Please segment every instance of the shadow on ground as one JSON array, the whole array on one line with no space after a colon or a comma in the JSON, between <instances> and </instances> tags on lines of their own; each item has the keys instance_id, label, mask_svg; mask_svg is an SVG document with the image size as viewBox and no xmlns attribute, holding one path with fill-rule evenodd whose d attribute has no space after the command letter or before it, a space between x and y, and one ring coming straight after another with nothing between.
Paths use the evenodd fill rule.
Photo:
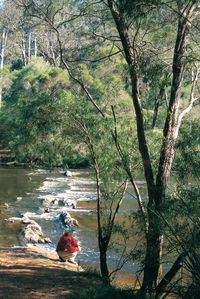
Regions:
<instances>
[{"instance_id":1,"label":"shadow on ground","mask_svg":"<svg viewBox=\"0 0 200 299\"><path fill-rule=\"evenodd\" d=\"M48 298L71 298L79 293L81 289L85 288L91 285L91 281L86 277L84 275L82 268L69 264L61 263L57 258L56 254L48 253L41 249L17 247L18 248L0 248L0 298L6 299L9 298L23 299L27 298L31 299Z\"/></svg>"}]
</instances>

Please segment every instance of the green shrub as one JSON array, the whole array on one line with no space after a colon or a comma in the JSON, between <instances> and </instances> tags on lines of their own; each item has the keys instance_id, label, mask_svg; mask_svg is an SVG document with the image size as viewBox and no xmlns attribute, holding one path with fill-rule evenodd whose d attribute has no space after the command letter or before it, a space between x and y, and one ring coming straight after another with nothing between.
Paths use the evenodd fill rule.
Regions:
<instances>
[{"instance_id":1,"label":"green shrub","mask_svg":"<svg viewBox=\"0 0 200 299\"><path fill-rule=\"evenodd\" d=\"M88 288L81 291L78 297L80 299L89 299L87 298L94 299L123 299L125 298L127 299L140 298L136 296L138 295L134 295L132 290L124 290L118 289L114 287L110 286L105 286L100 285L96 286L92 286Z\"/></svg>"},{"instance_id":2,"label":"green shrub","mask_svg":"<svg viewBox=\"0 0 200 299\"><path fill-rule=\"evenodd\" d=\"M74 168L85 168L90 166L91 165L91 161L88 159L90 158L84 157L78 155L74 157L66 157L66 156L62 158L62 164L65 169L65 167Z\"/></svg>"}]
</instances>

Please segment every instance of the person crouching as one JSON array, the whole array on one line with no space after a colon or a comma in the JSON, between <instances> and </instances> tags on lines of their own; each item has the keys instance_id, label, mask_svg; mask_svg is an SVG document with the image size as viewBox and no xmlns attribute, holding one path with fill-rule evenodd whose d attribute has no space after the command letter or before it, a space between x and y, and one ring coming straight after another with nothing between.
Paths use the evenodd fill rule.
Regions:
<instances>
[{"instance_id":1,"label":"person crouching","mask_svg":"<svg viewBox=\"0 0 200 299\"><path fill-rule=\"evenodd\" d=\"M75 259L78 252L82 250L81 249L77 241L74 239L73 234L73 232L76 230L73 228L69 227L65 230L65 234L59 239L56 250L59 257L62 262L68 261L69 263L76 264Z\"/></svg>"}]
</instances>

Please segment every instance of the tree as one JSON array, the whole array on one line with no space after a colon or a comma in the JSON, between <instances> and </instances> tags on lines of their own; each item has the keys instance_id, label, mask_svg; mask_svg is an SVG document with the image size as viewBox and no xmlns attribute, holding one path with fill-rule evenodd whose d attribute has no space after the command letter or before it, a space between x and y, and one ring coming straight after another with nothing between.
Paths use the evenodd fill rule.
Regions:
<instances>
[{"instance_id":1,"label":"tree","mask_svg":"<svg viewBox=\"0 0 200 299\"><path fill-rule=\"evenodd\" d=\"M170 97L165 124L163 130L163 141L160 152L160 159L157 173L155 181L145 134L144 124L141 103L139 96L138 75L138 57L135 45L135 41L130 41L130 30L127 23L127 14L136 12L136 0L132 5L130 1L118 1L108 0L107 2L117 28L123 48L126 60L129 68L132 90L132 96L136 117L138 137L139 147L143 162L144 172L147 184L149 198L147 211L148 217L148 228L146 244L146 252L144 274L142 289L146 290L150 292L158 285L160 266L161 266L162 246L163 238L157 215L161 213L161 206L166 196L167 181L171 170L174 153L174 147L183 116L187 111L187 109L180 113L180 107L181 87L185 70L185 63L184 58L186 54L186 47L189 35L191 24L198 13L199 1L195 2L189 1L185 4L181 2L177 2L177 9L178 19L176 43L175 41L172 74L172 80ZM195 99L192 94L188 108L189 111ZM193 80L192 87L194 86L198 76L198 70ZM157 5L157 1L149 1L149 5Z\"/></svg>"},{"instance_id":2,"label":"tree","mask_svg":"<svg viewBox=\"0 0 200 299\"><path fill-rule=\"evenodd\" d=\"M69 86L69 81L66 75L66 72L58 68L52 68L49 64L40 59L33 61L28 65L22 69L12 73L12 83L10 88L5 95L5 100L1 115L1 131L3 136L6 131L8 145L14 151L18 161L27 163L54 166L58 165L62 166L62 160L65 155L70 152L70 135L67 139L63 137L63 132L67 130L69 120L67 117L67 104L73 97L72 93L68 90Z\"/></svg>"},{"instance_id":3,"label":"tree","mask_svg":"<svg viewBox=\"0 0 200 299\"><path fill-rule=\"evenodd\" d=\"M87 93L85 96L80 88L76 102L72 102L68 109L68 113L73 133L76 137L77 141L83 140L87 147L91 158L91 164L94 168L94 174L96 182L97 198L97 221L98 241L100 256L100 269L103 280L106 284L110 284L110 278L115 271L119 270L128 258L128 251L124 245L123 246L121 261L115 270L111 271L108 265L107 256L115 233L122 236L126 239L127 235L127 228L118 221L118 212L126 193L127 183L126 174L120 166L120 161L113 142L111 133L113 130L113 124L112 113L108 114L101 119L95 108L88 100ZM116 105L119 103L122 109L121 115L124 115L124 95L128 98L127 94L120 95L121 90L119 87L123 86L123 82L120 77L120 63L116 58L116 64L113 69L111 64L103 62L99 63L97 68L92 68L80 64L76 74L78 80L82 80L96 95L100 102L106 106L107 102ZM121 117L120 127L120 133L123 133L123 142L127 142L129 138L129 134L134 135L134 132L124 130L126 126L124 122L125 118ZM107 75L105 79L103 75L106 70ZM107 113L110 107L106 107ZM118 86L119 90L114 89ZM107 84L109 81L109 87Z\"/></svg>"}]
</instances>

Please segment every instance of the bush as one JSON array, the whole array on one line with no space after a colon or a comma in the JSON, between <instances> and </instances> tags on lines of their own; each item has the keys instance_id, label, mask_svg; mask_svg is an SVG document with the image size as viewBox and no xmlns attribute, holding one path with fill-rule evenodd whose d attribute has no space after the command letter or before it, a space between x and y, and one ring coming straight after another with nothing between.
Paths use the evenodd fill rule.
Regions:
<instances>
[{"instance_id":1,"label":"bush","mask_svg":"<svg viewBox=\"0 0 200 299\"><path fill-rule=\"evenodd\" d=\"M133 290L124 290L118 289L114 287L110 286L105 286L99 285L97 286L92 286L88 288L81 291L78 297L80 299L89 299L87 298L94 299L122 299L126 298L127 299L140 298L142 297L137 297L137 295L134 295Z\"/></svg>"},{"instance_id":2,"label":"bush","mask_svg":"<svg viewBox=\"0 0 200 299\"><path fill-rule=\"evenodd\" d=\"M84 157L78 155L75 157L63 157L62 162L62 164L64 168L68 167L71 168L86 168L90 166L91 165L91 161L88 159L90 158Z\"/></svg>"}]
</instances>

